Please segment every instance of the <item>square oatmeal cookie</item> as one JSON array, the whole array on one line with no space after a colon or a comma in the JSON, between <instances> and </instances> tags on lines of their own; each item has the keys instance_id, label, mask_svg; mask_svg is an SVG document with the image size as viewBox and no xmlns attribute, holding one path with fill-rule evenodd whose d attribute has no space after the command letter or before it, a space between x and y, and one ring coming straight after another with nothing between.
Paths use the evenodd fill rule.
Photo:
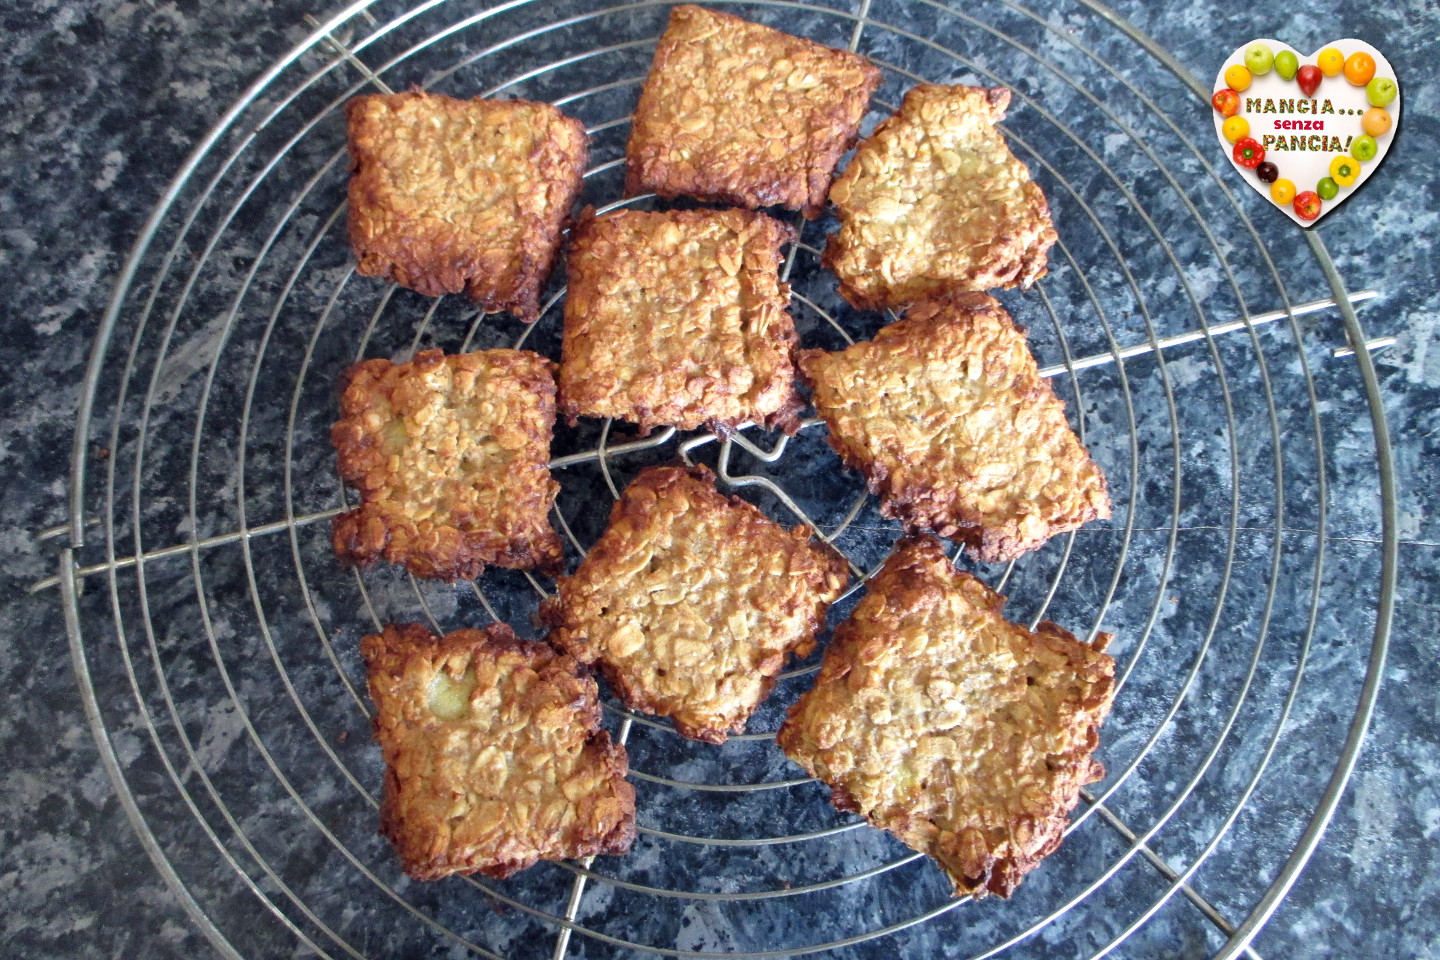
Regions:
<instances>
[{"instance_id":1,"label":"square oatmeal cookie","mask_svg":"<svg viewBox=\"0 0 1440 960\"><path fill-rule=\"evenodd\" d=\"M796 391L793 356L797 336L787 307L789 288L778 279L781 244L793 239L793 230L770 217L747 210L701 210L663 212L619 211L596 217L587 211L576 226L569 258L570 283L566 304L559 386L560 408L572 423L580 416L616 417L648 429L662 424L689 430L705 425L724 431L747 421L791 429L802 404Z\"/></svg>"},{"instance_id":2,"label":"square oatmeal cookie","mask_svg":"<svg viewBox=\"0 0 1440 960\"><path fill-rule=\"evenodd\" d=\"M1026 873L1057 848L1082 786L1103 778L1103 766L1091 758L1113 695L1114 660L1101 651L1111 637L1103 634L1090 646L1051 622L1041 623L1034 632L1002 618L1004 598L951 564L938 541L928 536L905 539L874 578L852 615L836 629L815 684L793 707L776 739L786 754L832 789L832 802L841 810L857 813L914 849L934 857L949 876L957 894L1009 896Z\"/></svg>"},{"instance_id":3,"label":"square oatmeal cookie","mask_svg":"<svg viewBox=\"0 0 1440 960\"><path fill-rule=\"evenodd\" d=\"M909 529L928 529L965 543L973 557L990 563L1009 560L1091 520L1111 516L1105 479L1068 424L1063 403L1040 373L1022 333L997 301L983 293L967 293L913 306L904 319L881 329L874 339L837 352L802 351L798 363L813 387L813 405L829 428L829 442L848 465L861 471L882 501L883 514L901 519Z\"/></svg>"},{"instance_id":4,"label":"square oatmeal cookie","mask_svg":"<svg viewBox=\"0 0 1440 960\"><path fill-rule=\"evenodd\" d=\"M951 292L1029 285L1045 274L1048 248L1057 240L1045 197L996 127L1011 99L1009 90L922 84L907 92L900 110L862 144L829 193L842 227L827 243L822 262L839 277L841 294L858 309L898 306Z\"/></svg>"},{"instance_id":5,"label":"square oatmeal cookie","mask_svg":"<svg viewBox=\"0 0 1440 960\"><path fill-rule=\"evenodd\" d=\"M627 753L601 729L596 681L580 674L577 663L540 642L519 640L508 626L496 623L485 630L461 629L440 638L418 624L392 625L362 640L371 697L376 705L375 730L386 763L381 832L391 840L409 877L422 881L475 872L502 879L538 861L627 852L634 838L635 792L626 778Z\"/></svg>"},{"instance_id":6,"label":"square oatmeal cookie","mask_svg":"<svg viewBox=\"0 0 1440 960\"><path fill-rule=\"evenodd\" d=\"M712 743L724 743L728 734L742 732L750 715L768 694L789 653L810 654L827 609L846 587L848 563L828 546L812 542L810 528L784 529L744 500L717 493L708 468L648 467L630 484L612 510L608 527L574 575L558 581L556 597L542 606L542 617L552 628L550 640L582 662L597 663L617 694L632 709L672 718L680 735Z\"/></svg>"},{"instance_id":7,"label":"square oatmeal cookie","mask_svg":"<svg viewBox=\"0 0 1440 960\"><path fill-rule=\"evenodd\" d=\"M862 57L697 6L681 5L673 9L637 107L627 151L627 194L652 191L668 199L683 195L750 208L780 204L813 219L822 211L837 161L854 142L871 96L882 73Z\"/></svg>"},{"instance_id":8,"label":"square oatmeal cookie","mask_svg":"<svg viewBox=\"0 0 1440 960\"><path fill-rule=\"evenodd\" d=\"M486 312L508 310L527 322L537 318L540 290L552 268L573 202L581 187L589 145L583 125L546 103L476 99L464 100L414 91L401 94L357 96L346 105L353 172L349 188L349 232L361 275L388 279L431 297L465 290Z\"/></svg>"},{"instance_id":9,"label":"square oatmeal cookie","mask_svg":"<svg viewBox=\"0 0 1440 960\"><path fill-rule=\"evenodd\" d=\"M416 576L449 580L476 578L487 565L557 572L563 560L562 545L546 516L559 488L547 469L555 412L554 363L532 352L497 349L447 356L438 350L423 351L407 364L374 358L351 367L341 401L341 417L331 430L342 478L360 492L360 506L334 519L333 546L341 561L365 565L380 559L405 566Z\"/></svg>"}]
</instances>

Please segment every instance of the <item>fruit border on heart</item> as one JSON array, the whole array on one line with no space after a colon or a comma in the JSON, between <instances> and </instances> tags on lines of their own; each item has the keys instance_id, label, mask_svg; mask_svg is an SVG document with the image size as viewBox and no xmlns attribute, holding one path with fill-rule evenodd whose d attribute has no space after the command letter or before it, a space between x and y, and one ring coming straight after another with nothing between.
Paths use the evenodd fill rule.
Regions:
<instances>
[{"instance_id":1,"label":"fruit border on heart","mask_svg":"<svg viewBox=\"0 0 1440 960\"><path fill-rule=\"evenodd\" d=\"M1226 119L1222 125L1222 135L1233 144L1233 160L1242 167L1255 173L1260 182L1269 183L1271 200L1279 206L1291 204L1296 215L1309 222L1319 217L1324 203L1337 197L1340 189L1354 184L1360 173L1360 165L1377 156L1376 138L1388 136L1393 124L1386 108L1399 95L1395 78L1375 76L1375 59L1362 50L1347 56L1335 47L1327 47L1315 55L1315 63L1301 63L1297 55L1287 49L1275 54L1266 43L1258 41L1245 48L1245 64L1233 64L1223 74L1226 85L1212 96L1211 105ZM1249 135L1249 122L1240 114L1241 94L1250 87L1253 76L1268 74L1273 68L1282 79L1296 81L1305 97L1313 97L1324 79L1343 75L1352 86L1365 88L1369 108L1361 117L1362 134L1351 139L1348 155L1337 156L1330 164L1330 175L1319 179L1314 190L1296 193L1296 184L1282 177L1276 163L1265 161L1265 149Z\"/></svg>"}]
</instances>

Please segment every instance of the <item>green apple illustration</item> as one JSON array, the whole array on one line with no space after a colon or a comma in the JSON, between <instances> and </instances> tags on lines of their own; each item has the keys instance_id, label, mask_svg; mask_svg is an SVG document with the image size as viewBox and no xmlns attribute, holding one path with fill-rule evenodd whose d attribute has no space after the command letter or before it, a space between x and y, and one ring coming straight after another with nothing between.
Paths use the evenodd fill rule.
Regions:
<instances>
[{"instance_id":1,"label":"green apple illustration","mask_svg":"<svg viewBox=\"0 0 1440 960\"><path fill-rule=\"evenodd\" d=\"M1253 75L1259 76L1268 73L1271 69L1275 61L1275 57L1269 46L1261 42L1255 42L1248 46L1244 55L1244 62Z\"/></svg>"},{"instance_id":2,"label":"green apple illustration","mask_svg":"<svg viewBox=\"0 0 1440 960\"><path fill-rule=\"evenodd\" d=\"M1398 91L1397 83L1391 78L1385 77L1374 77L1366 86L1366 96L1369 103L1376 107L1383 107L1389 104L1396 98Z\"/></svg>"}]
</instances>

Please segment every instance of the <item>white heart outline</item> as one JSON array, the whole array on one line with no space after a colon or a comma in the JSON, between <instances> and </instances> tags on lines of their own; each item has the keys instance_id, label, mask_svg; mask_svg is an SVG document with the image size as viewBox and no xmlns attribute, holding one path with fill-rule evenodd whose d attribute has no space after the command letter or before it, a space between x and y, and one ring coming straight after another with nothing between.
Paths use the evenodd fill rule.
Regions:
<instances>
[{"instance_id":1,"label":"white heart outline","mask_svg":"<svg viewBox=\"0 0 1440 960\"><path fill-rule=\"evenodd\" d=\"M1228 160L1249 186L1256 190L1271 208L1282 212L1303 229L1313 227L1336 209L1364 184L1382 163L1395 139L1400 125L1403 94L1398 76L1388 59L1370 43L1354 38L1342 38L1326 42L1313 53L1306 56L1286 43L1270 38L1257 38L1243 44L1230 54L1218 69L1212 94L1228 87L1224 79L1225 72L1232 65L1244 65L1244 53L1249 46L1258 42L1268 44L1274 53L1289 51L1295 54L1301 65L1314 64L1318 53L1330 47L1340 48L1346 55L1362 51L1370 54L1376 61L1376 76L1388 76L1395 80L1397 87L1396 97L1385 109L1391 113L1392 123L1389 134L1377 139L1378 150L1375 158L1362 164L1360 174L1352 185L1341 188L1342 192L1334 200L1324 201L1320 215L1313 220L1305 220L1296 214L1292 203L1282 206L1270 200L1269 185L1258 180L1253 171L1242 166L1233 159L1233 145L1223 136L1222 125L1226 118L1211 106L1216 136ZM1341 72L1334 77L1325 77L1316 98L1320 99L1326 84L1344 83L1345 89L1363 94L1364 88L1351 85ZM1297 183L1297 193L1315 188ZM1293 79L1286 81L1282 79L1282 83L1294 85L1299 97L1298 83ZM1262 80L1275 75L1272 67L1271 73L1255 79ZM1249 91L1239 93L1242 103ZM1360 133L1358 116L1356 132Z\"/></svg>"}]
</instances>

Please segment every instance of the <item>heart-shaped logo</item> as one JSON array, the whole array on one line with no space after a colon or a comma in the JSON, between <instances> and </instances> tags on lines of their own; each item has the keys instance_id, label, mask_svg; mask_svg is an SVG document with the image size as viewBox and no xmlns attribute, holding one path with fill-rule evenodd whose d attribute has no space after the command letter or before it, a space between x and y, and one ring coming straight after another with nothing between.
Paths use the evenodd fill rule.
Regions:
<instances>
[{"instance_id":1,"label":"heart-shaped logo","mask_svg":"<svg viewBox=\"0 0 1440 960\"><path fill-rule=\"evenodd\" d=\"M1386 58L1369 43L1349 38L1333 41L1316 53L1303 56L1287 45L1266 37L1237 48L1223 63L1216 78L1212 103L1217 138L1240 175L1301 227L1308 227L1333 210L1372 175L1388 151L1400 120L1401 98L1397 75Z\"/></svg>"}]
</instances>

